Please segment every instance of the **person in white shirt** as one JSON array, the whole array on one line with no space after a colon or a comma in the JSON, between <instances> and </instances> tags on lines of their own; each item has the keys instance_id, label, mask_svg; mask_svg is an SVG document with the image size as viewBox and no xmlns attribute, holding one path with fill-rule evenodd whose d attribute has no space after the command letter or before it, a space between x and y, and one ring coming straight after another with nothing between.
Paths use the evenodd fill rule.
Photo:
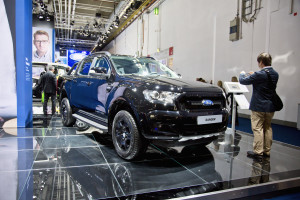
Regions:
<instances>
[{"instance_id":1,"label":"person in white shirt","mask_svg":"<svg viewBox=\"0 0 300 200\"><path fill-rule=\"evenodd\" d=\"M36 48L36 51L33 52L32 61L45 62L52 62L51 56L51 52L49 50L50 41L49 40L49 35L46 31L40 30L39 30L34 33L34 38L33 42Z\"/></svg>"}]
</instances>

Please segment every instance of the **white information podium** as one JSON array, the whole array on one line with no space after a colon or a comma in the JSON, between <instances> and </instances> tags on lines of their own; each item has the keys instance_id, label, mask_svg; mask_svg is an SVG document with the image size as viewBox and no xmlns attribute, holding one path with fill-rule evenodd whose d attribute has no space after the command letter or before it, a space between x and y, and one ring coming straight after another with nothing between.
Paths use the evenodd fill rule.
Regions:
<instances>
[{"instance_id":1,"label":"white information podium","mask_svg":"<svg viewBox=\"0 0 300 200\"><path fill-rule=\"evenodd\" d=\"M249 92L249 91L245 85L242 85L238 82L224 82L224 84L225 90L227 94L232 94L233 96L232 100L233 98L232 105L233 103L232 110L232 123L231 142L232 146L234 146L235 130L236 112L236 101L238 104L240 109L249 109L249 103L245 96L242 94Z\"/></svg>"}]
</instances>

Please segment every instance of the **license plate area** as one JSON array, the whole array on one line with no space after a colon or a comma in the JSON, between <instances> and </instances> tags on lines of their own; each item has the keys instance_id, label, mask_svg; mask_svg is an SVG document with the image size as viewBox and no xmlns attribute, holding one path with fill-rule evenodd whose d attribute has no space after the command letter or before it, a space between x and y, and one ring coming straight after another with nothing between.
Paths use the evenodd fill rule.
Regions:
<instances>
[{"instance_id":1,"label":"license plate area","mask_svg":"<svg viewBox=\"0 0 300 200\"><path fill-rule=\"evenodd\" d=\"M209 124L220 123L222 122L222 115L209 115L205 116L198 116L197 119L197 125Z\"/></svg>"}]
</instances>

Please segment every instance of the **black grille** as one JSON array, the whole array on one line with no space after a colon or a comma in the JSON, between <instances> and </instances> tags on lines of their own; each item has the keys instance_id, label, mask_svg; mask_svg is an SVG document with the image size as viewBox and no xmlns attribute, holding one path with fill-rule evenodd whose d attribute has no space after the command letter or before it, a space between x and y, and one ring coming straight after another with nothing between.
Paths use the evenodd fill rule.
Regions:
<instances>
[{"instance_id":1,"label":"black grille","mask_svg":"<svg viewBox=\"0 0 300 200\"><path fill-rule=\"evenodd\" d=\"M193 92L189 93L186 93L180 96L177 101L179 111L180 110L190 112L198 112L206 110L218 110L224 108L225 104L225 100L224 96L220 93L208 93ZM214 103L211 105L205 105L203 104L203 100L210 100Z\"/></svg>"}]
</instances>

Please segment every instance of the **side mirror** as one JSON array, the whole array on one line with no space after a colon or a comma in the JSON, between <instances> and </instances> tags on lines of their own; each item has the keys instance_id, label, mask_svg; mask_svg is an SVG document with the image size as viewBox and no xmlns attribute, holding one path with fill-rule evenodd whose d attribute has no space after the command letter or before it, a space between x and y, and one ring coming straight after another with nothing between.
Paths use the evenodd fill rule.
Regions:
<instances>
[{"instance_id":1,"label":"side mirror","mask_svg":"<svg viewBox=\"0 0 300 200\"><path fill-rule=\"evenodd\" d=\"M110 76L110 74L99 73L91 72L88 74L91 76L99 77L100 78L104 78L108 79Z\"/></svg>"},{"instance_id":2,"label":"side mirror","mask_svg":"<svg viewBox=\"0 0 300 200\"><path fill-rule=\"evenodd\" d=\"M182 78L182 75L180 74L176 74L180 77L178 78Z\"/></svg>"},{"instance_id":3,"label":"side mirror","mask_svg":"<svg viewBox=\"0 0 300 200\"><path fill-rule=\"evenodd\" d=\"M95 72L96 73L106 74L107 73L107 69L104 67L99 67L95 68L92 68Z\"/></svg>"},{"instance_id":4,"label":"side mirror","mask_svg":"<svg viewBox=\"0 0 300 200\"><path fill-rule=\"evenodd\" d=\"M106 78L106 79L110 77L110 74L107 74L107 69L104 67L96 67L98 68L92 67L90 70L89 75L94 76L96 76L102 78Z\"/></svg>"}]
</instances>

